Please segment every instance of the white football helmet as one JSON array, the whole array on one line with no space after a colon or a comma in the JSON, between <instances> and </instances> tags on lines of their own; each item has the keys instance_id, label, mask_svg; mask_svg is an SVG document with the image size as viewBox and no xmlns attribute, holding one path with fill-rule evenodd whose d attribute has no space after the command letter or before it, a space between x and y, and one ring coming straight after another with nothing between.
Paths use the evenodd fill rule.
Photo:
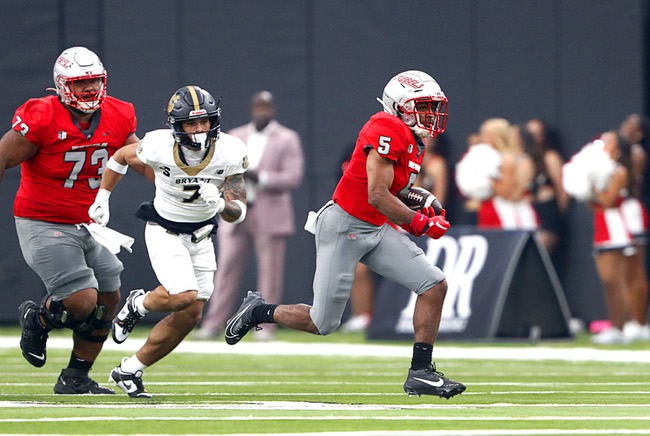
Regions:
<instances>
[{"instance_id":1,"label":"white football helmet","mask_svg":"<svg viewBox=\"0 0 650 436\"><path fill-rule=\"evenodd\" d=\"M448 100L438 84L430 75L421 71L410 70L398 74L392 78L384 88L382 99L376 99L384 106L384 111L401 118L419 138L429 136L434 137L445 131L448 116L447 111Z\"/></svg>"},{"instance_id":2,"label":"white football helmet","mask_svg":"<svg viewBox=\"0 0 650 436\"><path fill-rule=\"evenodd\" d=\"M91 113L97 110L101 105L106 95L106 71L100 59L95 53L84 47L71 47L62 52L55 63L53 70L53 77L56 91L63 103L85 113ZM99 91L86 92L76 89L75 82L91 79L99 79L101 84Z\"/></svg>"}]
</instances>

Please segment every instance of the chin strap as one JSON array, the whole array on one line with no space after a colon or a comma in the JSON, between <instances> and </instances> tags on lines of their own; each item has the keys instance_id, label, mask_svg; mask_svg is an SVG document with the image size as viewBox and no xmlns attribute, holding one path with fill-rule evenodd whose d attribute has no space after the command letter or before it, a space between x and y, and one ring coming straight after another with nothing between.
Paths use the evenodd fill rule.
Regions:
<instances>
[{"instance_id":1,"label":"chin strap","mask_svg":"<svg viewBox=\"0 0 650 436\"><path fill-rule=\"evenodd\" d=\"M432 133L428 130L415 125L416 126L411 127L411 129L417 137L422 138L428 137L432 137Z\"/></svg>"}]
</instances>

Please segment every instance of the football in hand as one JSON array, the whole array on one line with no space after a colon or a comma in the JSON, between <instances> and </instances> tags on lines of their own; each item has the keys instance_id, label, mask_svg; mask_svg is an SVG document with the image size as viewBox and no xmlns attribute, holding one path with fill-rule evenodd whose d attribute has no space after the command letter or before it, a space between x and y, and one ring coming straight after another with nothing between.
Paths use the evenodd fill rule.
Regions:
<instances>
[{"instance_id":1,"label":"football in hand","mask_svg":"<svg viewBox=\"0 0 650 436\"><path fill-rule=\"evenodd\" d=\"M438 199L431 193L425 189L418 187L411 187L407 193L399 196L399 198L406 206L415 211L421 211L429 206L433 207L436 215L440 215L442 213L443 207Z\"/></svg>"}]
</instances>

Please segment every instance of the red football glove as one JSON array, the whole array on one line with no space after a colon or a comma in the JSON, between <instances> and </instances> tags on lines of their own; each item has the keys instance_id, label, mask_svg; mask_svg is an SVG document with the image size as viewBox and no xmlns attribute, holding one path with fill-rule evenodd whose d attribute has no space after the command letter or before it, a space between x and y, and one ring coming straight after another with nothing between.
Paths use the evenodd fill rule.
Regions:
<instances>
[{"instance_id":1,"label":"red football glove","mask_svg":"<svg viewBox=\"0 0 650 436\"><path fill-rule=\"evenodd\" d=\"M430 206L428 207L422 208L420 212L424 215L428 217L430 217L435 216L435 212L432 206Z\"/></svg>"},{"instance_id":2,"label":"red football glove","mask_svg":"<svg viewBox=\"0 0 650 436\"><path fill-rule=\"evenodd\" d=\"M424 234L428 228L428 222L429 218L425 215L419 212L416 212L410 224L403 224L402 226L406 231L415 236L418 237Z\"/></svg>"},{"instance_id":3,"label":"red football glove","mask_svg":"<svg viewBox=\"0 0 650 436\"><path fill-rule=\"evenodd\" d=\"M401 224L403 229L417 237L421 236L426 233L429 236L435 239L442 237L451 226L449 222L445 218L446 211L443 209L441 215L428 217L424 213L416 212L410 224Z\"/></svg>"},{"instance_id":4,"label":"red football glove","mask_svg":"<svg viewBox=\"0 0 650 436\"><path fill-rule=\"evenodd\" d=\"M426 234L434 239L438 239L443 236L450 227L450 223L445 219L444 215L429 218L428 221L429 228L426 230Z\"/></svg>"},{"instance_id":5,"label":"red football glove","mask_svg":"<svg viewBox=\"0 0 650 436\"><path fill-rule=\"evenodd\" d=\"M428 217L432 217L436 216L435 209L431 206L424 208L421 211L422 214ZM442 209L440 215L444 217L446 213L446 209Z\"/></svg>"}]
</instances>

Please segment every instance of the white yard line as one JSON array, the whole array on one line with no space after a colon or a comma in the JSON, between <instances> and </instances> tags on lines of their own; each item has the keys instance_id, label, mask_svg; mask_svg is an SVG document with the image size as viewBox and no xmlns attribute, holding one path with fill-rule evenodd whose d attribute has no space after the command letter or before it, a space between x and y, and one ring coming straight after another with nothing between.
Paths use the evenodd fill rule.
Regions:
<instances>
[{"instance_id":1,"label":"white yard line","mask_svg":"<svg viewBox=\"0 0 650 436\"><path fill-rule=\"evenodd\" d=\"M340 355L351 356L398 357L410 359L412 352L412 344L386 345L312 342L303 343L279 341L261 342L243 342L234 346L230 346L220 341L196 341L186 340L177 347L174 353L227 354L254 355ZM466 347L458 346L448 346L444 345L436 345L434 352L434 359L509 360L537 361L542 360L619 362L632 363L650 363L650 350L631 350L599 349L586 347L574 348L558 348L538 345L505 347L475 346ZM144 338L132 338L119 346L110 340L105 343L104 350L122 351L128 353L137 351L144 343ZM70 349L73 341L69 338L50 338L47 345L49 349ZM17 348L19 337L0 337L0 348Z\"/></svg>"},{"instance_id":2,"label":"white yard line","mask_svg":"<svg viewBox=\"0 0 650 436\"><path fill-rule=\"evenodd\" d=\"M349 404L324 403L309 401L236 401L215 403L197 402L177 403L151 403L135 402L128 400L122 403L73 404L30 401L6 401L0 401L0 409L21 407L46 409L55 408L106 410L138 409L193 410L263 410L276 411L281 410L304 411L360 411L409 410L445 410L443 411L472 409L485 410L489 408L507 409L505 408L522 409L531 408L535 409L544 408L576 409L589 408L606 408L639 409L644 412L650 405L641 403L610 404L605 403L561 404L554 403L534 404L497 403L473 405L467 404ZM592 417L578 416L581 418L599 420L619 420L638 419L632 417ZM463 419L490 419L493 417L481 418L477 417L471 418L463 415ZM639 419L650 420L650 415L644 414ZM443 415L431 415L432 420ZM528 417L532 419L547 419L543 417ZM458 416L452 417L450 413L448 419L458 419ZM497 415L494 419L502 419Z\"/></svg>"}]
</instances>

